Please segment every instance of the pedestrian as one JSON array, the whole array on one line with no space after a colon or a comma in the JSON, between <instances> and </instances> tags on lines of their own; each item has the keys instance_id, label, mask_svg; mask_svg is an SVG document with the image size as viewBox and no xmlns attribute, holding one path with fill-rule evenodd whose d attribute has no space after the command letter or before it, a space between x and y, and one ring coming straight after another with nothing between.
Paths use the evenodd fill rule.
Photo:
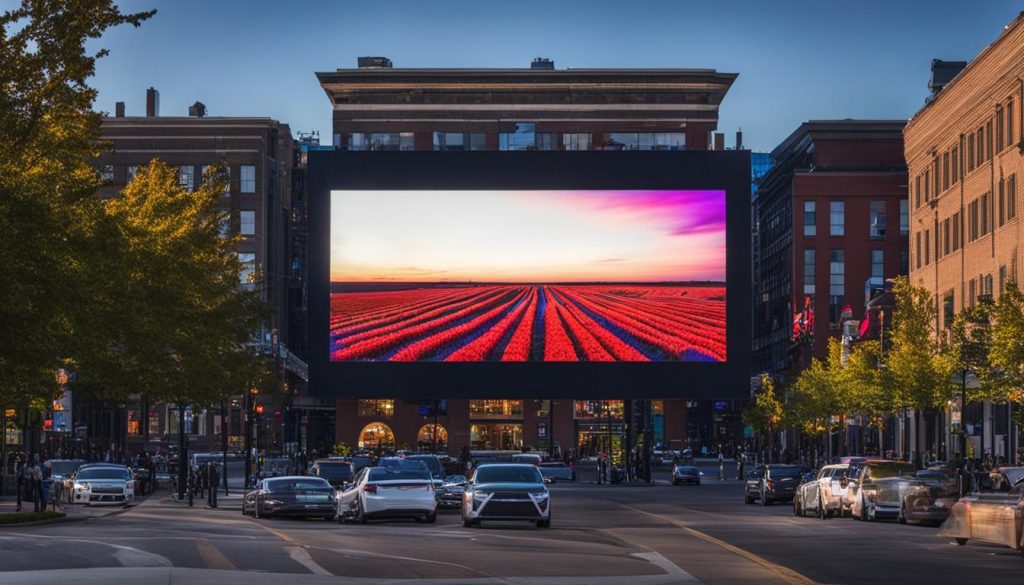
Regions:
<instances>
[{"instance_id":1,"label":"pedestrian","mask_svg":"<svg viewBox=\"0 0 1024 585\"><path fill-rule=\"evenodd\" d=\"M27 488L29 481L29 472L27 463L20 454L16 461L15 467L16 471L16 511L21 511L23 497L27 497Z\"/></svg>"},{"instance_id":2,"label":"pedestrian","mask_svg":"<svg viewBox=\"0 0 1024 585\"><path fill-rule=\"evenodd\" d=\"M718 461L719 463L719 480L724 482L724 454L721 449L721 445L719 445Z\"/></svg>"},{"instance_id":3,"label":"pedestrian","mask_svg":"<svg viewBox=\"0 0 1024 585\"><path fill-rule=\"evenodd\" d=\"M36 512L45 511L46 503L43 498L42 471L39 461L38 453L33 459L33 463L31 467L31 488L33 496L34 510Z\"/></svg>"},{"instance_id":4,"label":"pedestrian","mask_svg":"<svg viewBox=\"0 0 1024 585\"><path fill-rule=\"evenodd\" d=\"M218 491L217 486L219 485L220 479L217 465L212 462L208 462L208 482L210 486L208 501L208 505L212 508L217 508L217 493Z\"/></svg>"}]
</instances>

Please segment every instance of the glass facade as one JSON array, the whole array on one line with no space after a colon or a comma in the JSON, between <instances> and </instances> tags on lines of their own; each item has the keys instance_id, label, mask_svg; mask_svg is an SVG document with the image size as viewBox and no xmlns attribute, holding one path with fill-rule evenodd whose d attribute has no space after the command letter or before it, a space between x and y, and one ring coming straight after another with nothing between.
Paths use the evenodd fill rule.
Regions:
<instances>
[{"instance_id":1,"label":"glass facade","mask_svg":"<svg viewBox=\"0 0 1024 585\"><path fill-rule=\"evenodd\" d=\"M469 409L471 418L490 418L494 419L517 418L523 418L523 400L470 400Z\"/></svg>"},{"instance_id":2,"label":"glass facade","mask_svg":"<svg viewBox=\"0 0 1024 585\"><path fill-rule=\"evenodd\" d=\"M501 133L499 136L499 150L505 151L522 150L532 150L537 149L535 128L535 124L527 122L516 123L514 132L508 133Z\"/></svg>"},{"instance_id":3,"label":"glass facade","mask_svg":"<svg viewBox=\"0 0 1024 585\"><path fill-rule=\"evenodd\" d=\"M470 425L470 441L472 449L487 450L519 450L523 445L523 424L493 423L475 423Z\"/></svg>"},{"instance_id":4,"label":"glass facade","mask_svg":"<svg viewBox=\"0 0 1024 585\"><path fill-rule=\"evenodd\" d=\"M413 133L376 132L368 133L349 133L347 150L370 151L412 151L414 147Z\"/></svg>"},{"instance_id":5,"label":"glass facade","mask_svg":"<svg viewBox=\"0 0 1024 585\"><path fill-rule=\"evenodd\" d=\"M392 417L394 414L394 400L386 399L372 400L374 399L361 399L357 401L357 407L358 415L362 417Z\"/></svg>"}]
</instances>

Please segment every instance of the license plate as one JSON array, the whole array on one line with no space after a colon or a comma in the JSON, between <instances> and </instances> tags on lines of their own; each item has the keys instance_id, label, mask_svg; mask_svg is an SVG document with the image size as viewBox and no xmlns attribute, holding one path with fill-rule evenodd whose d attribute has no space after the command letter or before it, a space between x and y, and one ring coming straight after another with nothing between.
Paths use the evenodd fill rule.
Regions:
<instances>
[{"instance_id":1,"label":"license plate","mask_svg":"<svg viewBox=\"0 0 1024 585\"><path fill-rule=\"evenodd\" d=\"M324 495L297 495L295 499L299 502L330 502L331 500L330 496Z\"/></svg>"},{"instance_id":2,"label":"license plate","mask_svg":"<svg viewBox=\"0 0 1024 585\"><path fill-rule=\"evenodd\" d=\"M307 509L314 509L318 507L319 506L313 505L305 505L304 508Z\"/></svg>"}]
</instances>

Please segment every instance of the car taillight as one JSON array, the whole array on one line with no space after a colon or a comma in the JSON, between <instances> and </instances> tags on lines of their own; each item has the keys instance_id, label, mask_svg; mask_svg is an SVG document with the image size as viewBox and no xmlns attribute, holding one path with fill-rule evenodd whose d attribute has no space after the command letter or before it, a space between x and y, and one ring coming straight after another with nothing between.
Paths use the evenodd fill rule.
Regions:
<instances>
[{"instance_id":1,"label":"car taillight","mask_svg":"<svg viewBox=\"0 0 1024 585\"><path fill-rule=\"evenodd\" d=\"M369 493L376 493L377 491L377 486L375 485L365 485L363 490Z\"/></svg>"}]
</instances>

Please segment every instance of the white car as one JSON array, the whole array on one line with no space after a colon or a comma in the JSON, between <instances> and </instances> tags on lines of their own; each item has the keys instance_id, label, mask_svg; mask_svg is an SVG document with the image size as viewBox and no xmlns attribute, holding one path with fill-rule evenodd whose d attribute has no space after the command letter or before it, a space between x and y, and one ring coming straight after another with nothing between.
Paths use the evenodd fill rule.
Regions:
<instances>
[{"instance_id":1,"label":"white car","mask_svg":"<svg viewBox=\"0 0 1024 585\"><path fill-rule=\"evenodd\" d=\"M793 500L794 514L802 516L812 513L819 518L823 519L842 514L844 500L848 487L845 478L850 468L849 464L835 464L822 467L815 479L801 484L798 488Z\"/></svg>"},{"instance_id":2,"label":"white car","mask_svg":"<svg viewBox=\"0 0 1024 585\"><path fill-rule=\"evenodd\" d=\"M97 504L128 505L135 500L135 476L127 466L112 464L88 464L80 467L75 473L72 479L71 503L91 505Z\"/></svg>"},{"instance_id":3,"label":"white car","mask_svg":"<svg viewBox=\"0 0 1024 585\"><path fill-rule=\"evenodd\" d=\"M349 520L365 524L369 519L382 518L413 518L419 522L435 523L437 515L437 511L434 486L430 473L425 468L395 467L367 467L360 470L353 479L353 483L338 494L337 501L337 516L339 523Z\"/></svg>"}]
</instances>

